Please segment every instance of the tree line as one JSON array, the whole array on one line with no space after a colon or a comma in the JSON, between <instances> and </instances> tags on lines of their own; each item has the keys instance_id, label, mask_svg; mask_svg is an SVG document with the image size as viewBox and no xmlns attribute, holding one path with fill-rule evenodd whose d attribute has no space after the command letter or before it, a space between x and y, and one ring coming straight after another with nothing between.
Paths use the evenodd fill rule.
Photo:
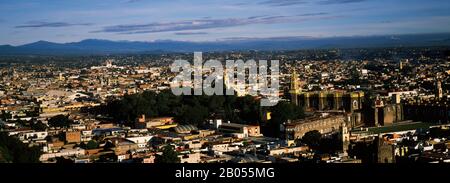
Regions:
<instances>
[{"instance_id":1,"label":"tree line","mask_svg":"<svg viewBox=\"0 0 450 183\"><path fill-rule=\"evenodd\" d=\"M206 125L208 119L212 119L216 118L235 123L246 124L261 124L265 121L270 128L279 129L279 125L289 120L303 118L304 116L303 108L281 100L275 107L264 107L260 106L260 99L252 96L247 96L239 97L235 95L214 95L210 96L204 95L186 95L176 96L169 90L165 90L158 93L151 91L147 91L138 94L126 95L123 98L109 101L104 105L90 109L86 112L109 116L118 123L132 127L136 119L142 115L146 115L146 117L158 117L167 116L174 117L175 121L181 124L190 124L198 126ZM267 122L265 118L268 112L271 112L271 119ZM274 130L272 135L276 136L278 132Z\"/></svg>"},{"instance_id":2,"label":"tree line","mask_svg":"<svg viewBox=\"0 0 450 183\"><path fill-rule=\"evenodd\" d=\"M0 162L9 163L39 163L39 158L42 153L40 149L40 147L36 146L30 147L26 144L23 143L18 139L14 137L10 136L4 132L0 132Z\"/></svg>"}]
</instances>

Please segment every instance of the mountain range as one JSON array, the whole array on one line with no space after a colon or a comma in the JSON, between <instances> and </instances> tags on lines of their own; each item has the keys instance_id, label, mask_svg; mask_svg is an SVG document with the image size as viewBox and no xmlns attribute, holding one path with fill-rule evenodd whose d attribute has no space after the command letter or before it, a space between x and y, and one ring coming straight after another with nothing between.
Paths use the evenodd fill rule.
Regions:
<instances>
[{"instance_id":1,"label":"mountain range","mask_svg":"<svg viewBox=\"0 0 450 183\"><path fill-rule=\"evenodd\" d=\"M267 50L284 50L307 49L349 48L356 48L395 47L412 47L435 46L450 46L450 33L436 33L433 34L386 35L370 36L332 37L323 38L305 37L285 37L263 38L230 38L218 41L204 42L197 42L162 40L149 42L139 41L116 41L93 39L87 39L79 42L63 43L56 43L44 41L40 41L28 44L18 46L4 45L0 45L0 55L83 55L88 54L93 55L116 54L160 53L167 52L186 52L201 51L205 52L214 51L218 51Z\"/></svg>"}]
</instances>

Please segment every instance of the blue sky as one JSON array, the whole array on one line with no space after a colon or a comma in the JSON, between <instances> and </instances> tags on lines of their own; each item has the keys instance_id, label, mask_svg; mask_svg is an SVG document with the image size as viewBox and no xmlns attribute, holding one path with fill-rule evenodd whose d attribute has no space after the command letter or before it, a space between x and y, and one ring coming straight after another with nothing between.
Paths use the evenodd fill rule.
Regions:
<instances>
[{"instance_id":1,"label":"blue sky","mask_svg":"<svg viewBox=\"0 0 450 183\"><path fill-rule=\"evenodd\" d=\"M450 32L450 1L446 0L251 0L105 0L0 0L0 44L19 45L40 40L56 42L73 42L91 38L114 40L144 41L165 40L202 41L211 41L233 39L304 36L317 37L380 35L389 34L405 34Z\"/></svg>"}]
</instances>

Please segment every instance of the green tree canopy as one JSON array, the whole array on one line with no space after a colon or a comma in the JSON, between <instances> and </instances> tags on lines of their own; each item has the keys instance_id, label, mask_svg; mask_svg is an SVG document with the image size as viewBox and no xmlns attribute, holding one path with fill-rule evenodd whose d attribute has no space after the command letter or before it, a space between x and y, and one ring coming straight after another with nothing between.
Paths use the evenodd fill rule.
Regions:
<instances>
[{"instance_id":1,"label":"green tree canopy","mask_svg":"<svg viewBox=\"0 0 450 183\"><path fill-rule=\"evenodd\" d=\"M302 138L302 142L306 144L312 148L318 148L320 144L321 138L322 136L320 132L316 130L315 130L305 133L305 134Z\"/></svg>"},{"instance_id":2,"label":"green tree canopy","mask_svg":"<svg viewBox=\"0 0 450 183\"><path fill-rule=\"evenodd\" d=\"M86 149L90 150L88 149L94 149L98 148L99 144L95 141L94 140L90 140L86 145Z\"/></svg>"},{"instance_id":3,"label":"green tree canopy","mask_svg":"<svg viewBox=\"0 0 450 183\"><path fill-rule=\"evenodd\" d=\"M71 123L72 125L72 121L67 117L69 116L62 115L58 115L56 116L55 116L51 118L50 118L48 122L49 126L54 127L66 127L70 126Z\"/></svg>"},{"instance_id":4,"label":"green tree canopy","mask_svg":"<svg viewBox=\"0 0 450 183\"><path fill-rule=\"evenodd\" d=\"M4 120L5 122L7 119L11 119L12 117L12 116L9 112L3 111L2 111L0 115L0 119Z\"/></svg>"},{"instance_id":5,"label":"green tree canopy","mask_svg":"<svg viewBox=\"0 0 450 183\"><path fill-rule=\"evenodd\" d=\"M0 155L6 162L21 163L40 163L39 158L42 153L40 150L40 148L36 146L30 147L23 143L18 139L14 137L10 136L3 132L1 132L0 135L0 151L1 155Z\"/></svg>"},{"instance_id":6,"label":"green tree canopy","mask_svg":"<svg viewBox=\"0 0 450 183\"><path fill-rule=\"evenodd\" d=\"M191 106L187 105L183 105L181 109L182 112L176 117L177 121L181 122L185 124L190 124L199 125L203 124L208 116L208 108L205 107L201 105L197 105Z\"/></svg>"},{"instance_id":7,"label":"green tree canopy","mask_svg":"<svg viewBox=\"0 0 450 183\"><path fill-rule=\"evenodd\" d=\"M74 163L74 161L70 159L67 159L63 157L56 157L55 160L56 158L56 163L59 164L67 164Z\"/></svg>"},{"instance_id":8,"label":"green tree canopy","mask_svg":"<svg viewBox=\"0 0 450 183\"><path fill-rule=\"evenodd\" d=\"M105 114L113 118L118 121L126 124L132 126L136 118L144 114L148 117L167 116L173 116L177 122L186 124L201 125L205 123L207 118L213 115L220 115L226 120L241 123L258 123L260 119L260 108L258 99L248 96L244 97L228 96L220 96L216 95L208 96L204 95L198 96L193 95L187 96L175 96L169 89L158 93L152 91L148 91L138 94L124 96L122 99L109 101L106 106L90 110L90 112Z\"/></svg>"},{"instance_id":9,"label":"green tree canopy","mask_svg":"<svg viewBox=\"0 0 450 183\"><path fill-rule=\"evenodd\" d=\"M45 131L47 129L47 125L43 123L40 121L39 121L35 123L32 123L31 127L33 130L40 131Z\"/></svg>"},{"instance_id":10,"label":"green tree canopy","mask_svg":"<svg viewBox=\"0 0 450 183\"><path fill-rule=\"evenodd\" d=\"M155 163L180 163L180 157L179 159L178 154L174 149L174 147L170 145L165 145L167 146L164 146L162 151L162 155L158 155L155 160Z\"/></svg>"},{"instance_id":11,"label":"green tree canopy","mask_svg":"<svg viewBox=\"0 0 450 183\"><path fill-rule=\"evenodd\" d=\"M294 104L288 102L282 101L277 104L277 105L273 107L272 112L272 121L277 122L275 123L281 124L288 121L288 120L292 120L304 118L304 112L303 108Z\"/></svg>"},{"instance_id":12,"label":"green tree canopy","mask_svg":"<svg viewBox=\"0 0 450 183\"><path fill-rule=\"evenodd\" d=\"M285 123L289 120L301 119L304 118L304 112L303 108L294 104L288 102L282 101L281 101L271 109L271 118L270 122L269 127L270 130L265 133L265 135L267 135L279 137L280 135L280 125L284 124Z\"/></svg>"}]
</instances>

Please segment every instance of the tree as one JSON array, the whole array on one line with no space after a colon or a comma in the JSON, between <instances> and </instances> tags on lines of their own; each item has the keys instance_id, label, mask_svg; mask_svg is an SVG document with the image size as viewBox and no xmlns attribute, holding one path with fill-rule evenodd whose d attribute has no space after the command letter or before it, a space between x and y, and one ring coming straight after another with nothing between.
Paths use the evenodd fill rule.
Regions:
<instances>
[{"instance_id":1,"label":"tree","mask_svg":"<svg viewBox=\"0 0 450 183\"><path fill-rule=\"evenodd\" d=\"M375 125L375 121L372 119L375 119L373 108L373 106L375 102L375 96L376 96L373 90L367 90L369 91L365 91L362 107L365 120L366 123L371 123L369 124Z\"/></svg>"},{"instance_id":2,"label":"tree","mask_svg":"<svg viewBox=\"0 0 450 183\"><path fill-rule=\"evenodd\" d=\"M0 135L0 151L1 155L6 161L16 163L37 163L39 162L39 158L42 153L40 150L40 147L37 146L29 147L18 139L14 137L10 136L3 132L1 132Z\"/></svg>"},{"instance_id":3,"label":"tree","mask_svg":"<svg viewBox=\"0 0 450 183\"><path fill-rule=\"evenodd\" d=\"M47 125L43 123L40 121L36 122L38 123L32 123L31 127L33 130L40 131L45 131L47 129Z\"/></svg>"},{"instance_id":4,"label":"tree","mask_svg":"<svg viewBox=\"0 0 450 183\"><path fill-rule=\"evenodd\" d=\"M59 164L67 164L74 163L74 161L70 159L67 159L63 157L56 157L55 160L56 158L56 163Z\"/></svg>"},{"instance_id":5,"label":"tree","mask_svg":"<svg viewBox=\"0 0 450 183\"><path fill-rule=\"evenodd\" d=\"M302 138L302 142L306 144L311 148L318 148L320 144L321 138L322 136L320 132L316 130L315 130L305 133L305 134Z\"/></svg>"},{"instance_id":6,"label":"tree","mask_svg":"<svg viewBox=\"0 0 450 183\"><path fill-rule=\"evenodd\" d=\"M28 117L38 117L39 115L39 111L37 110L33 110L29 111L26 111L27 118Z\"/></svg>"},{"instance_id":7,"label":"tree","mask_svg":"<svg viewBox=\"0 0 450 183\"><path fill-rule=\"evenodd\" d=\"M90 150L88 149L94 149L98 148L98 143L96 141L92 140L90 140L86 145L86 149Z\"/></svg>"},{"instance_id":8,"label":"tree","mask_svg":"<svg viewBox=\"0 0 450 183\"><path fill-rule=\"evenodd\" d=\"M178 154L174 149L174 147L170 145L167 145L163 147L162 155L158 155L155 160L156 163L180 163L180 157L179 159Z\"/></svg>"},{"instance_id":9,"label":"tree","mask_svg":"<svg viewBox=\"0 0 450 183\"><path fill-rule=\"evenodd\" d=\"M0 163L8 163L12 162L12 158L13 160L12 156L8 150L9 149L7 149L4 147L0 146Z\"/></svg>"},{"instance_id":10,"label":"tree","mask_svg":"<svg viewBox=\"0 0 450 183\"><path fill-rule=\"evenodd\" d=\"M271 109L272 112L269 127L270 131L268 131L268 135L277 136L279 136L280 130L280 125L285 124L288 120L292 120L304 118L304 113L303 108L294 104L283 101L281 101L275 106Z\"/></svg>"},{"instance_id":11,"label":"tree","mask_svg":"<svg viewBox=\"0 0 450 183\"><path fill-rule=\"evenodd\" d=\"M208 106L208 110L213 113L219 112L220 111L224 109L225 96L216 95L212 95L214 96L207 97L210 99L207 99Z\"/></svg>"},{"instance_id":12,"label":"tree","mask_svg":"<svg viewBox=\"0 0 450 183\"><path fill-rule=\"evenodd\" d=\"M27 121L21 120L22 119L18 119L14 121L16 122L15 123L19 124L21 127L29 127L30 125L31 124Z\"/></svg>"},{"instance_id":13,"label":"tree","mask_svg":"<svg viewBox=\"0 0 450 183\"><path fill-rule=\"evenodd\" d=\"M362 160L362 163L373 163L377 162L376 153L376 143L370 142L366 142L362 141L360 142L356 142L353 144L352 145L348 151L349 156L351 157L355 156L357 158Z\"/></svg>"},{"instance_id":14,"label":"tree","mask_svg":"<svg viewBox=\"0 0 450 183\"><path fill-rule=\"evenodd\" d=\"M429 136L432 138L439 138L446 137L450 136L450 130L446 129L438 128L430 128L429 131Z\"/></svg>"},{"instance_id":15,"label":"tree","mask_svg":"<svg viewBox=\"0 0 450 183\"><path fill-rule=\"evenodd\" d=\"M2 111L0 115L0 119L4 120L5 121L12 118L12 116L9 112L3 111Z\"/></svg>"},{"instance_id":16,"label":"tree","mask_svg":"<svg viewBox=\"0 0 450 183\"><path fill-rule=\"evenodd\" d=\"M251 123L256 123L260 121L261 117L261 108L258 100L250 96L242 97L238 97L234 95L230 96L221 96L215 95L209 96L205 95L197 96L175 96L169 89L158 93L151 91L146 91L142 93L124 96L121 100L109 100L106 105L91 109L87 112L92 112L95 114L102 114L107 115L113 118L117 121L130 125L134 124L136 118L144 114L148 117L167 116L173 116L177 122L186 124L201 125L210 117L215 114L218 115L224 114L223 119L227 121Z\"/></svg>"},{"instance_id":17,"label":"tree","mask_svg":"<svg viewBox=\"0 0 450 183\"><path fill-rule=\"evenodd\" d=\"M201 125L202 124L206 121L206 119L208 116L208 109L205 107L201 105L190 106L188 105L184 105L181 109L182 112L181 113L176 119L181 122L185 124Z\"/></svg>"},{"instance_id":18,"label":"tree","mask_svg":"<svg viewBox=\"0 0 450 183\"><path fill-rule=\"evenodd\" d=\"M349 83L350 84L354 85L358 85L361 84L360 73L356 67L354 67L353 69L352 67L351 73L351 77Z\"/></svg>"},{"instance_id":19,"label":"tree","mask_svg":"<svg viewBox=\"0 0 450 183\"><path fill-rule=\"evenodd\" d=\"M280 124L288 121L289 120L300 119L304 117L304 113L303 108L294 104L283 101L281 102L280 102L275 106L273 107L272 112L272 119Z\"/></svg>"},{"instance_id":20,"label":"tree","mask_svg":"<svg viewBox=\"0 0 450 183\"><path fill-rule=\"evenodd\" d=\"M240 110L239 117L241 119L245 122L248 123L254 123L260 120L260 105L259 101L254 99L255 98L249 95L246 95L246 96L238 98L235 105L235 108Z\"/></svg>"},{"instance_id":21,"label":"tree","mask_svg":"<svg viewBox=\"0 0 450 183\"><path fill-rule=\"evenodd\" d=\"M69 120L67 116L62 115L58 115L53 117L48 121L49 126L54 127L66 127L71 126L69 125L73 122L70 120Z\"/></svg>"},{"instance_id":22,"label":"tree","mask_svg":"<svg viewBox=\"0 0 450 183\"><path fill-rule=\"evenodd\" d=\"M333 135L333 136L326 138L321 138L318 149L319 150L324 153L332 153L337 151L342 150L343 144L341 140L340 142L338 135Z\"/></svg>"}]
</instances>

